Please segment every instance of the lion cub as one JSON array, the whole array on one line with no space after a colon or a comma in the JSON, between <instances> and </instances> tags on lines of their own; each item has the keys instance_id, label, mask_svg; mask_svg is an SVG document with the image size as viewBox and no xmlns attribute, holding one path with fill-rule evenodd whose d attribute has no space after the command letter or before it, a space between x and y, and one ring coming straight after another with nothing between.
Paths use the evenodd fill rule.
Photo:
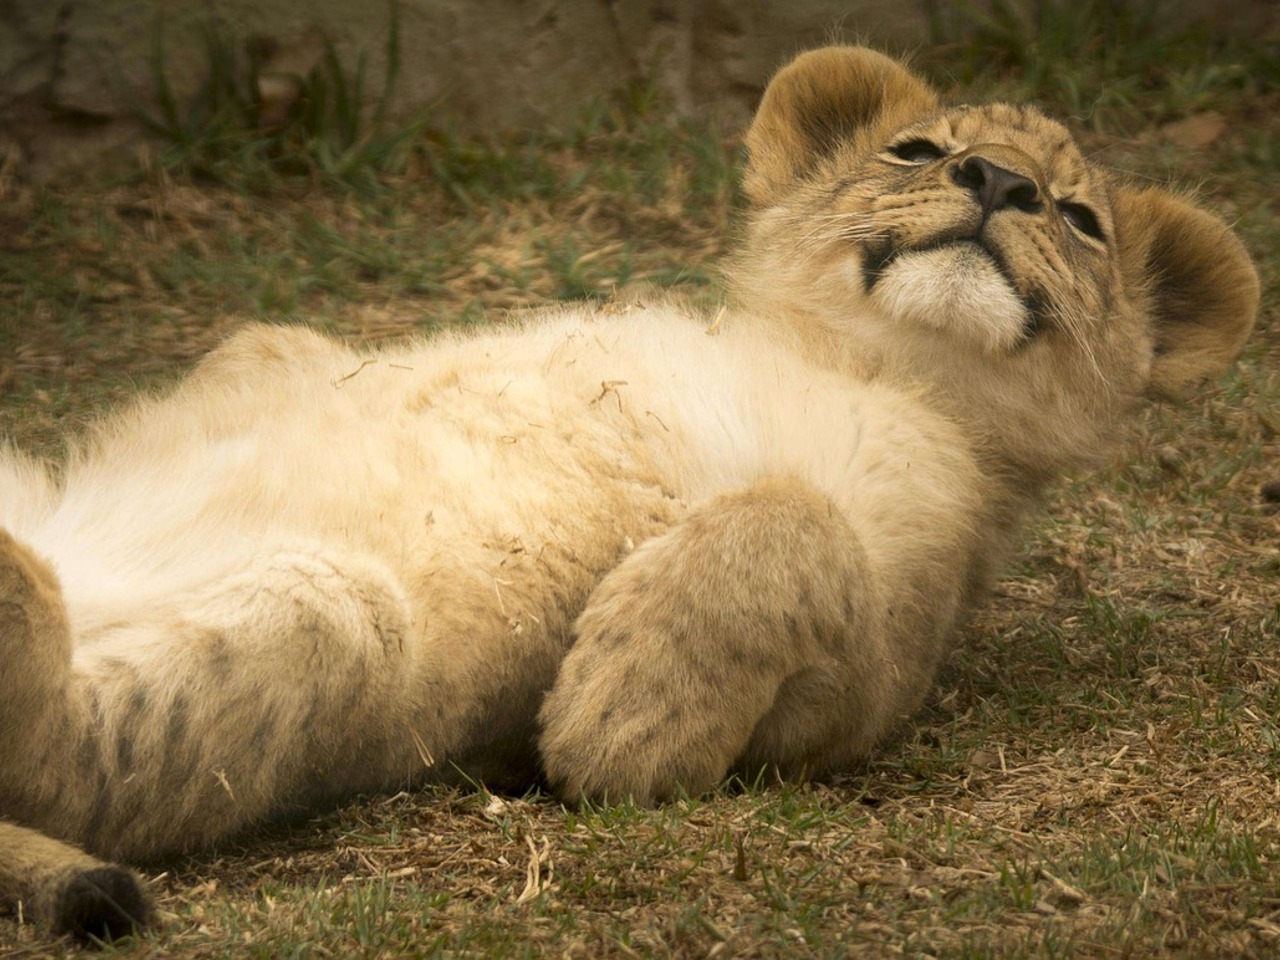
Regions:
<instances>
[{"instance_id":1,"label":"lion cub","mask_svg":"<svg viewBox=\"0 0 1280 960\"><path fill-rule=\"evenodd\" d=\"M1220 221L1159 190L1129 188L1086 162L1065 129L1028 106L947 106L899 63L863 48L829 48L803 55L775 77L747 136L749 228L730 270L734 305L711 336L705 319L665 305L625 312L575 306L509 330L445 337L361 356L301 328L247 327L173 390L113 414L86 439L61 473L9 452L0 465L0 767L0 897L23 899L58 930L114 932L147 916L132 875L93 858L139 859L210 843L254 823L363 792L465 776L518 784L542 774L566 798L655 800L710 788L732 770L822 774L864 755L925 696L964 604L975 598L1049 480L1095 459L1143 396L1176 396L1227 367L1253 324L1259 285L1244 249Z\"/></svg>"}]
</instances>

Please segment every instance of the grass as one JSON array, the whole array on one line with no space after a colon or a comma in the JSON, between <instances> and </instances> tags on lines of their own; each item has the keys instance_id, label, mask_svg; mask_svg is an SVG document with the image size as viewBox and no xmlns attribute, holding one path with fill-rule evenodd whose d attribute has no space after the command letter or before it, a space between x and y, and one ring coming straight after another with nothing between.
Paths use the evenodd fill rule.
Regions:
<instances>
[{"instance_id":1,"label":"grass","mask_svg":"<svg viewBox=\"0 0 1280 960\"><path fill-rule=\"evenodd\" d=\"M153 873L163 923L143 938L103 950L127 957L650 956L1236 957L1273 955L1280 947L1280 657L1280 514L1258 492L1280 476L1280 227L1273 175L1280 148L1280 84L1259 53L1208 41L1196 48L1112 42L1049 2L1054 35L1024 57L1025 25L980 34L980 49L953 43L926 66L986 93L1032 95L1072 114L1091 154L1137 175L1166 181L1175 173L1235 224L1258 259L1267 292L1259 329L1236 372L1189 404L1153 408L1135 430L1130 458L1061 486L991 602L974 616L927 707L869 764L829 784L727 784L718 794L644 811L624 806L570 812L538 792L518 798L442 789L362 800L309 822L272 828ZM342 176L324 174L313 141L337 126L303 118L268 149L211 107L231 99L225 93L172 111L186 126L134 181L59 191L7 186L0 224L0 435L55 456L63 434L138 387L171 380L244 319L302 319L355 341L373 341L460 323L501 322L507 308L609 294L618 286L661 283L713 302L718 293L712 264L733 228L737 146L711 128L668 121L648 89L521 142L478 142L435 130L382 131L398 143L394 164L367 158ZM0 920L0 954L58 958L72 951L11 920ZM1192 147L1173 125L1212 110L1226 118L1220 134ZM1057 48L1098 51L1050 74L1041 64ZM1190 77L1181 88L1151 79Z\"/></svg>"},{"instance_id":2,"label":"grass","mask_svg":"<svg viewBox=\"0 0 1280 960\"><path fill-rule=\"evenodd\" d=\"M203 29L204 83L188 104L180 104L170 84L163 18L157 19L153 31L152 73L159 113L142 119L166 144L159 161L168 168L210 179L251 185L259 190L271 189L279 176L304 174L317 181L362 191L377 190L381 174L401 169L408 146L423 129L421 121L390 128L385 121L400 69L399 0L389 0L383 86L371 115L365 108L367 63L362 52L351 70L344 66L332 41L324 40L318 63L296 88L270 93L269 71L262 71L267 51L255 43L242 55L224 32L211 23Z\"/></svg>"},{"instance_id":3,"label":"grass","mask_svg":"<svg viewBox=\"0 0 1280 960\"><path fill-rule=\"evenodd\" d=\"M923 60L964 83L986 82L1011 99L1040 101L1090 129L1134 131L1153 121L1169 121L1234 102L1243 93L1252 94L1275 89L1280 80L1274 40L1252 43L1207 31L1202 19L1171 16L1167 0L993 0L987 4L965 0L947 7L931 4L931 50Z\"/></svg>"}]
</instances>

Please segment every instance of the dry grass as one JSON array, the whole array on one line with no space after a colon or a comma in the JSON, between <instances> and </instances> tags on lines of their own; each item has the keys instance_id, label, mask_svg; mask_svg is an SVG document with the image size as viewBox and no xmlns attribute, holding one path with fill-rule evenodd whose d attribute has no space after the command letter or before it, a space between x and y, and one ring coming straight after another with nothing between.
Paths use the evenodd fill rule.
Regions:
<instances>
[{"instance_id":1,"label":"dry grass","mask_svg":"<svg viewBox=\"0 0 1280 960\"><path fill-rule=\"evenodd\" d=\"M1182 170L1210 204L1234 219L1261 263L1267 292L1260 329L1237 373L1187 407L1154 409L1136 431L1131 460L1063 487L1032 532L1026 554L971 625L927 709L867 767L829 785L741 785L651 811L617 808L574 812L537 793L521 798L442 790L367 800L311 822L266 831L203 856L157 866L154 883L164 922L138 942L110 948L132 956L885 956L1266 957L1280 952L1280 601L1280 513L1259 491L1280 477L1280 320L1276 310L1280 245L1273 169L1280 150L1275 96L1239 99L1220 134L1195 148L1152 126L1136 139L1091 141L1106 161L1150 175ZM686 283L696 296L715 297L707 267L726 237L734 187L724 146L705 133L623 125L542 149L539 157L436 144L371 198L286 182L272 195L176 182L157 169L133 185L43 193L10 186L0 212L0 368L0 431L25 446L57 453L60 435L137 386L169 380L244 318L302 318L353 339L370 340L500 315L503 308L643 281ZM0 953L22 957L64 956L69 950L10 920L0 922Z\"/></svg>"}]
</instances>

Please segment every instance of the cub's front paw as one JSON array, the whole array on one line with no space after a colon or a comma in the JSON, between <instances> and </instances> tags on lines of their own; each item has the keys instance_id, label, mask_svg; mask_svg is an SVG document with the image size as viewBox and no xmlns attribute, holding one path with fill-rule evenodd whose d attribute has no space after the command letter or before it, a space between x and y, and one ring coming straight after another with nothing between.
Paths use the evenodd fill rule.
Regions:
<instances>
[{"instance_id":1,"label":"cub's front paw","mask_svg":"<svg viewBox=\"0 0 1280 960\"><path fill-rule=\"evenodd\" d=\"M741 755L789 676L839 659L844 632L852 627L851 584L856 583L856 541L829 500L795 478L775 478L719 496L699 506L667 533L646 543L599 583L577 625L578 636L541 711L543 760L551 782L564 796L655 801L682 789L692 795L712 787Z\"/></svg>"},{"instance_id":2,"label":"cub's front paw","mask_svg":"<svg viewBox=\"0 0 1280 960\"><path fill-rule=\"evenodd\" d=\"M541 709L541 751L546 774L559 795L571 800L620 801L629 798L644 806L669 797L682 790L692 795L706 791L720 781L747 739L732 732L730 719L724 715L723 697L707 689L667 654L673 638L646 626L627 632L583 632Z\"/></svg>"},{"instance_id":3,"label":"cub's front paw","mask_svg":"<svg viewBox=\"0 0 1280 960\"><path fill-rule=\"evenodd\" d=\"M778 681L772 665L751 656L729 625L681 582L680 572L662 564L659 555L645 556L642 548L600 585L577 625L578 636L542 709L540 746L546 774L560 795L568 799L655 802L683 791L693 796L714 787L745 748L756 722L771 703Z\"/></svg>"}]
</instances>

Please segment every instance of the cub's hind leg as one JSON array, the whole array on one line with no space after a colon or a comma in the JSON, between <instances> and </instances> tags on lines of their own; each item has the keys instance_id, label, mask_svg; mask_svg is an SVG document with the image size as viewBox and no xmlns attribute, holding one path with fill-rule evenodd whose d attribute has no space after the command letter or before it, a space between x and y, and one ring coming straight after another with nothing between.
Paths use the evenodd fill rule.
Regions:
<instances>
[{"instance_id":1,"label":"cub's hind leg","mask_svg":"<svg viewBox=\"0 0 1280 960\"><path fill-rule=\"evenodd\" d=\"M69 935L80 940L107 940L126 935L145 925L152 915L150 896L134 871L98 860L78 849L32 830L0 821L0 903L20 904L24 915L56 935Z\"/></svg>"},{"instance_id":2,"label":"cub's hind leg","mask_svg":"<svg viewBox=\"0 0 1280 960\"><path fill-rule=\"evenodd\" d=\"M71 642L59 585L52 572L35 555L0 528L0 813L4 813L6 798L21 787L22 768L4 759L16 757L22 748L16 741L33 737L50 742L66 736L64 699L70 672Z\"/></svg>"},{"instance_id":3,"label":"cub's hind leg","mask_svg":"<svg viewBox=\"0 0 1280 960\"><path fill-rule=\"evenodd\" d=\"M258 821L374 785L386 776L387 744L409 738L405 689L412 672L409 613L393 579L375 563L304 546L263 552L224 576L94 629L93 636L80 637L74 654L56 581L50 570L26 549L5 537L0 548L0 815L108 857L140 858L208 843Z\"/></svg>"},{"instance_id":4,"label":"cub's hind leg","mask_svg":"<svg viewBox=\"0 0 1280 960\"><path fill-rule=\"evenodd\" d=\"M57 582L46 566L0 529L0 750L0 757L22 758L45 757L69 734L65 701L70 671L70 642ZM98 860L78 849L31 830L0 820L0 903L21 904L25 914L57 934L69 934L80 939L117 937L145 923L151 914L150 900L135 873ZM0 779L0 813L41 799L38 785L25 779L36 772L8 762Z\"/></svg>"}]
</instances>

